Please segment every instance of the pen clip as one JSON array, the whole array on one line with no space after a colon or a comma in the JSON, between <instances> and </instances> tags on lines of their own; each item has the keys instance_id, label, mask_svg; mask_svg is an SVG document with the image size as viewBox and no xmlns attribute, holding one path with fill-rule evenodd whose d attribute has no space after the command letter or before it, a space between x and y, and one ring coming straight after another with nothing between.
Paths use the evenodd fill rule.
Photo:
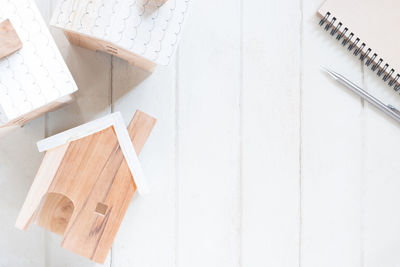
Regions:
<instances>
[{"instance_id":1,"label":"pen clip","mask_svg":"<svg viewBox=\"0 0 400 267\"><path fill-rule=\"evenodd\" d=\"M399 115L400 115L400 111L398 110L393 106L389 104L389 105L386 106L392 111Z\"/></svg>"}]
</instances>

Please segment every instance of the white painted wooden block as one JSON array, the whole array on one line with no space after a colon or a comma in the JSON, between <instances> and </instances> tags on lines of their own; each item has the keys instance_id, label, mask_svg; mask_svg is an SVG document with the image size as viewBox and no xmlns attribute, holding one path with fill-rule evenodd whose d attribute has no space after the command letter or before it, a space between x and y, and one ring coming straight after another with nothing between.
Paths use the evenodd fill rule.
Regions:
<instances>
[{"instance_id":1,"label":"white painted wooden block","mask_svg":"<svg viewBox=\"0 0 400 267\"><path fill-rule=\"evenodd\" d=\"M77 90L77 87L41 15L34 1L32 0L0 0L0 22L9 19L18 35L23 45L21 49L14 53L0 60L0 128L8 128L23 125L29 121L72 100L71 94Z\"/></svg>"},{"instance_id":2,"label":"white painted wooden block","mask_svg":"<svg viewBox=\"0 0 400 267\"><path fill-rule=\"evenodd\" d=\"M339 266L343 267L364 266L361 243L363 234L361 211L362 182L365 176L363 155L364 151L363 137L365 133L362 110L363 106L359 98L332 80L320 70L320 66L328 66L343 73L357 84L361 84L362 78L361 65L359 60L333 40L318 24L320 20L315 14L322 1L318 0L304 1L302 7L305 24L302 34L302 49L301 104L301 230L300 265L310 267L328 266L333 267Z\"/></svg>"},{"instance_id":3,"label":"white painted wooden block","mask_svg":"<svg viewBox=\"0 0 400 267\"><path fill-rule=\"evenodd\" d=\"M301 116L301 91L299 84L301 73L299 66L301 58L301 48L298 44L301 37L299 28L294 25L301 25L301 1L283 0L271 0L267 1L243 1L243 55L242 124L242 226L242 253L241 258L242 266L300 266L298 254L300 250L300 187L301 171L300 150L301 136L299 128ZM271 36L277 39L272 41Z\"/></svg>"},{"instance_id":4,"label":"white painted wooden block","mask_svg":"<svg viewBox=\"0 0 400 267\"><path fill-rule=\"evenodd\" d=\"M240 6L240 0L229 0L207 1L201 0L194 3L193 14L188 24L190 29L179 49L177 87L178 116L177 121L177 153L178 157L177 170L179 185L177 189L178 198L177 259L179 266L202 267L240 267L240 235L239 231L241 222L240 213L240 125L241 55ZM260 264L256 266L268 266Z\"/></svg>"},{"instance_id":5,"label":"white painted wooden block","mask_svg":"<svg viewBox=\"0 0 400 267\"><path fill-rule=\"evenodd\" d=\"M189 6L192 0L176 0L172 1L156 0L112 0L108 1L94 0L60 0L51 20L51 25L63 29L71 43L93 50L106 52L124 59L148 71L152 71L157 64L168 65L176 49L188 11Z\"/></svg>"}]
</instances>

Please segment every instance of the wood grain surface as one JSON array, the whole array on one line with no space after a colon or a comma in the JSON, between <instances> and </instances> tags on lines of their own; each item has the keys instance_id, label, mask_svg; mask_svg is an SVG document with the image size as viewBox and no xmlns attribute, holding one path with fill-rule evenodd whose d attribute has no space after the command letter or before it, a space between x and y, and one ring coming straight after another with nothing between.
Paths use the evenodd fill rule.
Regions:
<instances>
[{"instance_id":1,"label":"wood grain surface","mask_svg":"<svg viewBox=\"0 0 400 267\"><path fill-rule=\"evenodd\" d=\"M152 185L152 193L144 198L134 196L104 266L111 267L175 267L198 266L223 267L266 266L391 267L400 265L400 216L397 211L400 201L397 157L399 145L400 126L357 97L338 86L320 71L321 64L342 73L387 103L400 107L400 97L318 26L319 18L315 15L324 0L255 0L213 1L194 1L186 24L177 56L169 67L156 69L151 75L116 57L71 46L61 31L52 29L53 34L80 88L76 102L43 118L38 119L0 141L0 208L3 216L0 222L0 266L80 267L97 265L60 247L61 238L35 227L26 233L14 229L14 222L42 159L35 149L35 141L115 111L120 111L128 122L138 108L158 118L158 122L140 157L143 168ZM43 15L48 19L56 1L37 0ZM25 148L16 150L15 145Z\"/></svg>"},{"instance_id":2,"label":"wood grain surface","mask_svg":"<svg viewBox=\"0 0 400 267\"><path fill-rule=\"evenodd\" d=\"M116 56L128 61L131 65L137 66L145 70L151 72L155 70L156 64L138 55L127 50L121 48L114 44L113 43L87 36L82 35L69 31L64 31L67 38L71 44L89 49L95 51L100 51L108 53L114 56Z\"/></svg>"},{"instance_id":3,"label":"wood grain surface","mask_svg":"<svg viewBox=\"0 0 400 267\"><path fill-rule=\"evenodd\" d=\"M22 48L23 44L19 38L17 33L14 28L11 22L8 19L0 23L0 59L1 59L10 55Z\"/></svg>"},{"instance_id":4,"label":"wood grain surface","mask_svg":"<svg viewBox=\"0 0 400 267\"><path fill-rule=\"evenodd\" d=\"M96 133L48 151L33 184L17 221L17 227L25 230L35 213L35 222L48 230L63 236L62 247L99 263L104 263L113 241L136 189L131 173L123 154L113 127L110 127ZM138 110L128 127L128 132L135 147L140 151L147 140L155 124L155 119Z\"/></svg>"}]
</instances>

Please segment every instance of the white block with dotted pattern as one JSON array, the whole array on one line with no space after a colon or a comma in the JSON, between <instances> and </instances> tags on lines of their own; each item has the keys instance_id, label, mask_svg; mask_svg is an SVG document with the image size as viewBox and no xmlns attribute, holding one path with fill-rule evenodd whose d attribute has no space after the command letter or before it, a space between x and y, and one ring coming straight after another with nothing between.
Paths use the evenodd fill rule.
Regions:
<instances>
[{"instance_id":1,"label":"white block with dotted pattern","mask_svg":"<svg viewBox=\"0 0 400 267\"><path fill-rule=\"evenodd\" d=\"M0 59L0 130L10 127L21 126L31 120L72 100L72 95L77 89L75 82L60 53L34 1L32 0L0 0L0 22L9 20L22 43L22 48L14 53Z\"/></svg>"},{"instance_id":2,"label":"white block with dotted pattern","mask_svg":"<svg viewBox=\"0 0 400 267\"><path fill-rule=\"evenodd\" d=\"M104 51L124 59L146 70L151 71L158 65L168 65L177 47L188 12L192 0L67 0L60 0L54 11L51 24L59 28L63 29L71 43L94 50Z\"/></svg>"}]
</instances>

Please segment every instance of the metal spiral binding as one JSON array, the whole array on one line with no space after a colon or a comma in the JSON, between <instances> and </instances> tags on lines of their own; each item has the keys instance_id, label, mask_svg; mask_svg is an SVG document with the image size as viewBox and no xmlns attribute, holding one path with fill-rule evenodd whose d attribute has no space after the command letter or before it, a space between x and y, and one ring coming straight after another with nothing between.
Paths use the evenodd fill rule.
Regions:
<instances>
[{"instance_id":1,"label":"metal spiral binding","mask_svg":"<svg viewBox=\"0 0 400 267\"><path fill-rule=\"evenodd\" d=\"M337 18L333 16L330 21L331 13L327 12L325 16L321 20L319 24L322 28L324 25L324 30L328 32L330 30L330 36L336 36L336 40L339 41L343 38L342 43L343 47L347 45L347 48L350 52L354 49L353 55L356 56L360 55L360 60L364 62L365 60L365 65L369 67L372 63L371 69L373 72L377 70L377 74L380 78L384 74L382 79L386 82L389 80L388 84L391 88L394 84L394 90L399 92L400 88L399 80L400 78L400 74L397 74L394 79L392 76L395 72L395 70L389 67L389 63L382 66L383 59L378 57L377 53L373 53L371 57L372 49L368 48L364 53L363 49L367 47L366 43L362 42L361 45L357 46L361 41L359 38L358 39L352 31L350 34L346 35L350 30L346 27L342 30L343 24L341 21L337 22Z\"/></svg>"}]
</instances>

